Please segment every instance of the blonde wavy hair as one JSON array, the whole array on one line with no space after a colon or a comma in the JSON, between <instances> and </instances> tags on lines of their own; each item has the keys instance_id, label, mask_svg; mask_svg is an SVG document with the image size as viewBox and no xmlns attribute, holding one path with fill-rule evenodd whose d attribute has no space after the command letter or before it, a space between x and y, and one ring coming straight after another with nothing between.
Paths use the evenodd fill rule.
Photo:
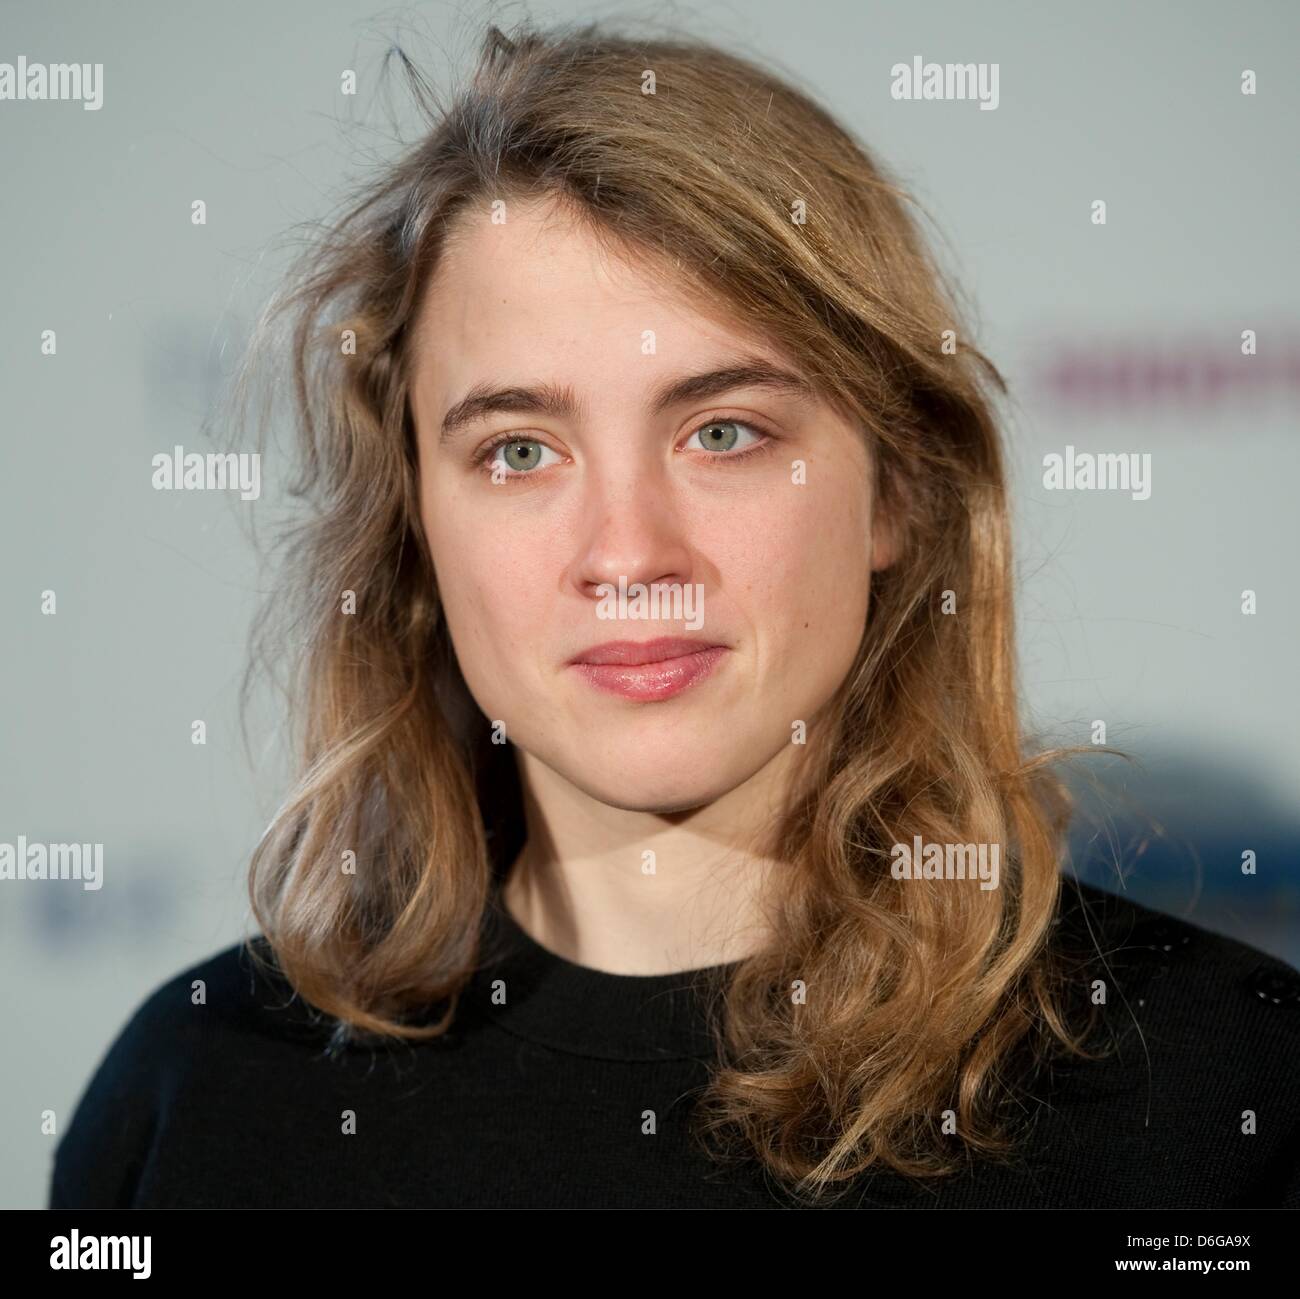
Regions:
<instances>
[{"instance_id":1,"label":"blonde wavy hair","mask_svg":"<svg viewBox=\"0 0 1300 1299\"><path fill-rule=\"evenodd\" d=\"M954 294L923 244L908 198L861 145L808 96L754 62L688 38L621 35L594 23L550 30L489 28L471 77L445 105L399 51L429 129L312 242L258 327L251 353L285 339L306 519L286 536L285 579L257 626L255 664L288 654L298 780L253 854L248 885L254 914L283 975L343 1035L423 1039L444 1032L480 956L481 920L521 833L519 788L507 748L487 742L488 723L469 697L453 653L417 508L418 460L408 400L413 323L450 229L505 196L555 196L611 244L669 260L682 282L727 302L799 360L826 397L854 415L871 447L879 501L903 530L899 560L872 577L872 605L856 662L809 742L806 780L784 809L772 841L789 881L774 905L775 943L736 965L714 1002L717 1056L695 1110L696 1134L719 1159L743 1153L810 1202L824 1201L873 1166L927 1179L1014 1149L1013 1099L1021 1061L1088 1051L1066 1008L1069 973L1050 940L1060 901L1059 865L1071 804L1046 752L1028 756L1019 723L1005 481L993 396L1007 385L958 324ZM1002 845L1000 888L901 883L890 876L890 847L918 836L926 842ZM803 1006L788 994L794 980L816 992ZM943 1133L944 1110L955 1115L957 1137ZM344 591L356 591L355 613L341 611Z\"/></svg>"}]
</instances>

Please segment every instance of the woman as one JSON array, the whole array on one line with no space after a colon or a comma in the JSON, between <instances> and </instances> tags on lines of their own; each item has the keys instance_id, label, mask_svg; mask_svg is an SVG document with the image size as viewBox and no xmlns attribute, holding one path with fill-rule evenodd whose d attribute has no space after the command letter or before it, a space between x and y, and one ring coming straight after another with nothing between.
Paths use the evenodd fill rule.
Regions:
<instances>
[{"instance_id":1,"label":"woman","mask_svg":"<svg viewBox=\"0 0 1300 1299\"><path fill-rule=\"evenodd\" d=\"M293 586L276 598L296 648L302 777L254 853L249 889L261 934L180 975L148 998L110 1051L57 1151L52 1205L974 1207L1300 1205L1295 971L1250 948L1060 876L1068 804L1046 754L1029 755L1018 726L1004 471L991 395L999 374L969 343L901 195L857 142L803 94L743 60L695 43L615 37L596 28L489 35L473 82L313 251L270 320L291 322L303 494L314 508L289 554Z\"/></svg>"}]
</instances>

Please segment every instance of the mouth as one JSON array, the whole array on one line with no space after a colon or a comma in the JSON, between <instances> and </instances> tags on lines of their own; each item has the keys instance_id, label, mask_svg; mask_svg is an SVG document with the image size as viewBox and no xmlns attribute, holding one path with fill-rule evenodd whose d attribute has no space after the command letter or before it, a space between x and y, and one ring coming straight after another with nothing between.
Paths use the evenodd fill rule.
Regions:
<instances>
[{"instance_id":1,"label":"mouth","mask_svg":"<svg viewBox=\"0 0 1300 1299\"><path fill-rule=\"evenodd\" d=\"M709 676L719 661L728 651L728 646L681 638L664 638L645 642L612 642L584 651L570 662L570 666L596 689L636 701L650 702L672 698Z\"/></svg>"}]
</instances>

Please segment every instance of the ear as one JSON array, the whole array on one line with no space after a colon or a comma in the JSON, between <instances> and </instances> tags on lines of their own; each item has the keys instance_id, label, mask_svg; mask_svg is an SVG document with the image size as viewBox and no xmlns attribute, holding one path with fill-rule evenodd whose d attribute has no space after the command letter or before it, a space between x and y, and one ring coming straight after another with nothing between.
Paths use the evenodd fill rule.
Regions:
<instances>
[{"instance_id":1,"label":"ear","mask_svg":"<svg viewBox=\"0 0 1300 1299\"><path fill-rule=\"evenodd\" d=\"M902 539L897 514L878 498L872 501L870 553L870 568L873 572L888 568L898 559L902 548Z\"/></svg>"},{"instance_id":2,"label":"ear","mask_svg":"<svg viewBox=\"0 0 1300 1299\"><path fill-rule=\"evenodd\" d=\"M869 553L869 571L874 572L888 568L898 560L903 550L905 531L894 493L883 481L878 457L874 447L868 444L867 496L870 522Z\"/></svg>"}]
</instances>

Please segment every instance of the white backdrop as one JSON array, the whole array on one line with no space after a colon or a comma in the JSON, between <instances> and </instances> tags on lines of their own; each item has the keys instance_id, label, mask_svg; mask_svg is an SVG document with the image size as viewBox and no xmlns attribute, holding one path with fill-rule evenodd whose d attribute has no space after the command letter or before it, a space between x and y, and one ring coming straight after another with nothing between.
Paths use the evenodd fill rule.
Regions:
<instances>
[{"instance_id":1,"label":"white backdrop","mask_svg":"<svg viewBox=\"0 0 1300 1299\"><path fill-rule=\"evenodd\" d=\"M1300 962L1297 809L1295 486L1300 479L1300 330L1295 127L1300 118L1300 9L1290 3L964 3L786 3L692 6L684 29L777 62L858 132L935 217L945 259L977 305L978 341L1013 384L1008 441L1015 483L1023 673L1032 724L1049 740L1088 742L1095 718L1145 765L1127 776L1129 795L1171 833L1130 881L1133 892ZM0 21L0 59L104 64L103 108L64 102L0 102L0 609L0 841L103 842L105 886L0 881L0 972L6 1064L0 1072L0 1205L42 1205L54 1138L40 1132L43 1110L65 1123L92 1069L131 1011L159 982L244 933L246 858L281 794L274 751L251 769L241 744L235 700L259 577L240 512L275 509L279 470L265 465L262 499L152 490L150 458L179 444L201 449L199 429L285 256L271 245L294 222L327 216L361 168L395 152L374 81L389 41L400 38L438 81L443 57L468 54L486 7L410 5L413 26L352 1L50 4L6 1ZM1041 457L1066 448L1151 454L1152 497L1045 490ZM891 99L891 65L923 59L1000 65L999 106ZM560 5L530 8L533 18L640 14L671 20L672 9ZM1163 389L1115 363L1183 365ZM1260 876L1243 889L1238 863L1244 847L1259 851ZM358 97L339 94L342 69L358 70ZM1240 356L1241 330L1258 331L1258 355ZM57 355L40 355L44 329L57 330ZM190 224L193 199L208 203L207 225ZM1258 592L1258 614L1240 613L1244 588ZM207 721L207 745L190 743L193 719ZM1256 71L1258 94L1241 94L1242 70ZM1108 203L1104 227L1089 219L1094 199ZM57 592L57 615L41 614L44 590Z\"/></svg>"}]
</instances>

